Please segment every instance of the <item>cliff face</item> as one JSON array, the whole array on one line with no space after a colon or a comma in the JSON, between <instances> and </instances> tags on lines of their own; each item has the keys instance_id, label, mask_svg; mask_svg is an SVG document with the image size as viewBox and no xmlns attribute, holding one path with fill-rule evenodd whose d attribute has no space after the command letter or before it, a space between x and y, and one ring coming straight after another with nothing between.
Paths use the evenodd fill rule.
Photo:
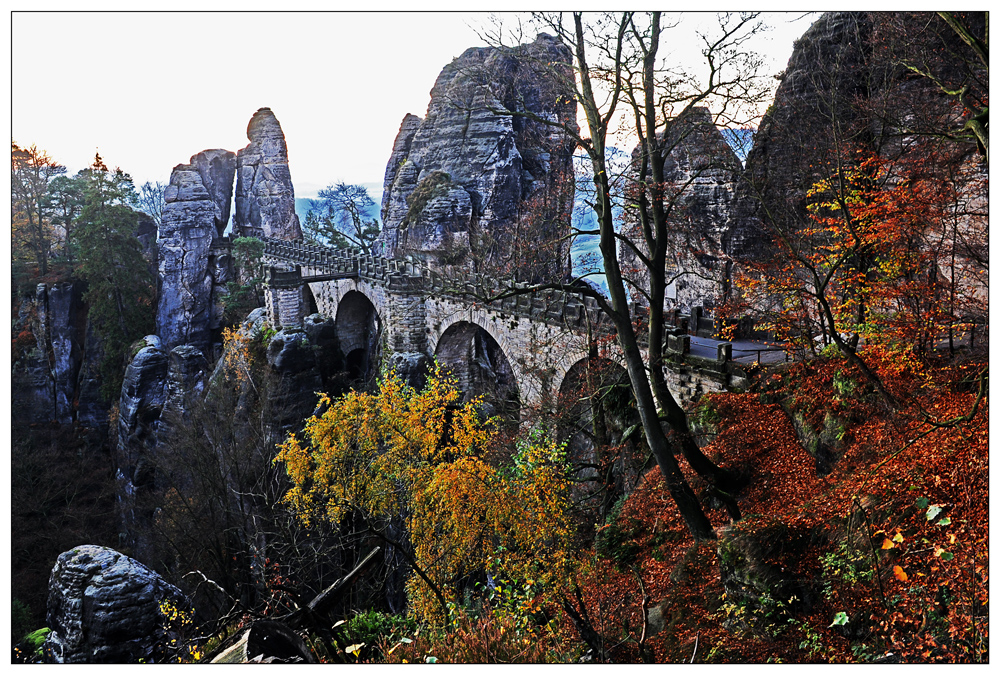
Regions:
<instances>
[{"instance_id":1,"label":"cliff face","mask_svg":"<svg viewBox=\"0 0 1000 675\"><path fill-rule=\"evenodd\" d=\"M301 239L300 223L295 211L294 190L290 175L286 142L280 124L270 109L264 106L255 113L248 124L247 134L250 144L237 153L236 211L233 231L238 236L270 237L289 240Z\"/></svg>"},{"instance_id":2,"label":"cliff face","mask_svg":"<svg viewBox=\"0 0 1000 675\"><path fill-rule=\"evenodd\" d=\"M157 331L167 350L181 344L191 344L207 352L212 342L211 330L219 328L220 315L215 306L212 290L228 282L228 252L219 246L229 217L236 157L232 152L217 149L204 151L192 157L189 164L175 166L164 194L165 201L159 232L159 294L157 312Z\"/></svg>"},{"instance_id":3,"label":"cliff face","mask_svg":"<svg viewBox=\"0 0 1000 675\"><path fill-rule=\"evenodd\" d=\"M831 150L859 140L871 140L874 129L859 116L856 105L868 96L872 78L867 51L871 26L868 14L855 12L830 12L824 14L798 39L772 103L754 137L754 145L747 158L744 180L738 186L733 224L723 244L736 260L765 255L767 245L761 222L761 204L766 205L768 214L784 227L792 227L806 219L806 192L821 177L820 170L829 157Z\"/></svg>"},{"instance_id":4,"label":"cliff face","mask_svg":"<svg viewBox=\"0 0 1000 675\"><path fill-rule=\"evenodd\" d=\"M672 123L664 141L665 157L664 166L665 190L671 210L668 231L670 242L666 269L667 279L676 279L667 286L665 308L687 312L694 306L710 308L716 305L722 294L727 271L724 241L732 224L734 193L743 169L739 160L716 126L708 108L696 107ZM619 248L623 271L642 288L649 289L649 271L627 246ZM648 255L636 215L626 215L625 232ZM637 166L641 149L637 147L633 154L633 166ZM643 305L646 299L637 294L636 301ZM633 171L633 181L639 176Z\"/></svg>"},{"instance_id":5,"label":"cliff face","mask_svg":"<svg viewBox=\"0 0 1000 675\"><path fill-rule=\"evenodd\" d=\"M553 127L507 113L526 111L541 117L575 125L576 105L559 98L548 64L571 63L570 50L553 38L541 34L534 43L506 51L490 48L471 48L442 70L432 90L430 104L423 120L410 114L404 118L387 165L382 206L381 253L386 256L412 256L433 266L453 266L470 270L492 269L508 273L527 269L524 247L530 243L532 277L560 278L569 272L568 247L554 242L568 231L573 198L572 141Z\"/></svg>"},{"instance_id":6,"label":"cliff face","mask_svg":"<svg viewBox=\"0 0 1000 675\"><path fill-rule=\"evenodd\" d=\"M81 281L38 284L34 299L20 298L18 316L14 323L14 341L12 377L12 412L16 420L31 423L56 422L62 424L78 423L85 428L98 429L107 424L107 406L99 395L98 365L102 355L99 342L88 320L87 307L82 298L87 286Z\"/></svg>"}]
</instances>

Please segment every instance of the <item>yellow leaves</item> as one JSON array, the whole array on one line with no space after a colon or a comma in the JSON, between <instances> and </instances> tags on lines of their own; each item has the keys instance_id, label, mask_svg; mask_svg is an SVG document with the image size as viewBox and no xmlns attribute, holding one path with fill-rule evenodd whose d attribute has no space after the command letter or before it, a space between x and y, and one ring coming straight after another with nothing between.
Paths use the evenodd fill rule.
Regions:
<instances>
[{"instance_id":1,"label":"yellow leaves","mask_svg":"<svg viewBox=\"0 0 1000 675\"><path fill-rule=\"evenodd\" d=\"M420 567L440 587L446 598L454 600L456 591L448 586L474 570L487 570L509 578L532 579L532 590L564 577L574 562L569 547L572 529L569 519L570 484L566 476L563 446L543 437L519 444L513 466L491 466L482 457L497 435L495 423L481 418L478 399L459 405L461 394L454 379L435 366L422 391L416 391L394 376L383 380L375 393L351 392L335 401L321 396L324 415L307 420L302 440L291 434L281 446L275 461L284 463L292 486L283 498L307 525L317 517L336 523L351 509L377 519L407 514L407 529ZM406 587L417 612L427 617L441 611L437 600L424 581L413 576Z\"/></svg>"}]
</instances>

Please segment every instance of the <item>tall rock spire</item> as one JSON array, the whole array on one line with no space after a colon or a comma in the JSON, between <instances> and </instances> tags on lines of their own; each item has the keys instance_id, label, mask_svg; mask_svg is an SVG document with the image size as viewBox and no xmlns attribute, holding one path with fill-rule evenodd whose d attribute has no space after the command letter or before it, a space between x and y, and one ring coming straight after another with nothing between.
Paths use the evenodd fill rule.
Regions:
<instances>
[{"instance_id":1,"label":"tall rock spire","mask_svg":"<svg viewBox=\"0 0 1000 675\"><path fill-rule=\"evenodd\" d=\"M294 190L290 175L286 142L280 124L270 109L264 106L255 113L248 124L247 134L250 144L237 153L236 211L233 231L236 236L268 237L289 240L298 240L302 238L299 220L295 210Z\"/></svg>"},{"instance_id":2,"label":"tall rock spire","mask_svg":"<svg viewBox=\"0 0 1000 675\"><path fill-rule=\"evenodd\" d=\"M562 94L556 82L573 61L569 49L555 38L542 34L532 43L511 49L471 48L442 70L433 88L426 117L405 116L386 169L382 208L383 230L380 238L383 256L411 256L433 266L550 280L564 278L569 272L569 247L563 238L569 231L573 200L572 139L559 128L514 112L576 126L576 104Z\"/></svg>"},{"instance_id":3,"label":"tall rock spire","mask_svg":"<svg viewBox=\"0 0 1000 675\"><path fill-rule=\"evenodd\" d=\"M191 344L207 353L212 342L211 330L218 328L218 317L213 301L213 286L225 284L228 265L217 264L219 251L212 248L220 240L229 218L233 179L236 167L236 154L226 150L217 149L204 151L191 157L190 163L175 166L164 194L164 205L158 235L158 274L160 286L157 309L157 332L167 351L180 344Z\"/></svg>"}]
</instances>

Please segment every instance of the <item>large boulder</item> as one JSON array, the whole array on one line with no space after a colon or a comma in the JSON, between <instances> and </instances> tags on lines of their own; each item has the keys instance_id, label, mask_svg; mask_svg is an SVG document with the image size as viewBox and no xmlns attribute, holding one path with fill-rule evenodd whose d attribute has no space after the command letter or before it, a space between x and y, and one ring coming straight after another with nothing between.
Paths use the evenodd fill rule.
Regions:
<instances>
[{"instance_id":1,"label":"large boulder","mask_svg":"<svg viewBox=\"0 0 1000 675\"><path fill-rule=\"evenodd\" d=\"M47 623L50 629L44 648L45 660L51 663L150 663L156 661L158 648L168 637L160 607L165 601L182 610L186 610L189 604L182 592L139 562L112 549L94 545L83 545L61 554L51 572L47 608Z\"/></svg>"},{"instance_id":2,"label":"large boulder","mask_svg":"<svg viewBox=\"0 0 1000 675\"><path fill-rule=\"evenodd\" d=\"M236 156L227 150L206 150L192 157L190 163L175 166L164 194L164 204L159 232L159 264L158 271L160 288L157 312L157 331L167 350L181 344L191 344L205 352L212 344L212 331L218 327L218 316L213 299L213 288L229 280L225 264L218 264L217 257L229 262L225 252L220 253L222 233L228 220Z\"/></svg>"},{"instance_id":3,"label":"large boulder","mask_svg":"<svg viewBox=\"0 0 1000 675\"><path fill-rule=\"evenodd\" d=\"M454 267L468 271L497 271L508 276L560 279L569 273L569 246L559 240L569 232L573 196L572 139L558 128L511 113L522 112L572 126L576 124L576 104L557 89L557 76L567 74L572 58L568 48L555 38L542 34L534 42L513 49L471 48L443 69L431 92L431 100L424 119L407 114L402 123L386 169L382 209L381 253L386 256L413 257L435 267Z\"/></svg>"},{"instance_id":4,"label":"large boulder","mask_svg":"<svg viewBox=\"0 0 1000 675\"><path fill-rule=\"evenodd\" d=\"M289 240L298 240L302 238L299 220L295 212L295 197L289 169L286 141L280 125L270 108L265 107L259 109L250 120L247 133L250 143L237 154L236 210L233 229L236 234L243 236L265 237Z\"/></svg>"}]
</instances>

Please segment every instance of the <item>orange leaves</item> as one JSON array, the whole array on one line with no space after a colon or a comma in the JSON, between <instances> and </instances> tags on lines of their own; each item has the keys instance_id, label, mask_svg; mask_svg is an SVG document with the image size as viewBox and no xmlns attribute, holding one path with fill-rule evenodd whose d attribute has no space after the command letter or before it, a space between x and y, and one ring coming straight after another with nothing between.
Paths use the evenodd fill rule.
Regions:
<instances>
[{"instance_id":1,"label":"orange leaves","mask_svg":"<svg viewBox=\"0 0 1000 675\"><path fill-rule=\"evenodd\" d=\"M744 277L734 280L742 295L741 306L729 308L749 313L774 332L777 340L788 341L811 353L815 337L835 331L849 340L856 335L864 338L864 344L903 351L914 345L921 349L955 324L956 316L955 299L971 281L944 269L948 263L954 269L955 257L944 254L948 195L939 182L920 177L919 167L895 165L865 150L846 157L844 166L828 167L829 174L808 190L808 223L770 222L776 253L770 260L749 266Z\"/></svg>"},{"instance_id":2,"label":"orange leaves","mask_svg":"<svg viewBox=\"0 0 1000 675\"><path fill-rule=\"evenodd\" d=\"M904 570L899 565L895 565L892 570L894 575L900 582L904 582L908 580L908 576Z\"/></svg>"}]
</instances>

